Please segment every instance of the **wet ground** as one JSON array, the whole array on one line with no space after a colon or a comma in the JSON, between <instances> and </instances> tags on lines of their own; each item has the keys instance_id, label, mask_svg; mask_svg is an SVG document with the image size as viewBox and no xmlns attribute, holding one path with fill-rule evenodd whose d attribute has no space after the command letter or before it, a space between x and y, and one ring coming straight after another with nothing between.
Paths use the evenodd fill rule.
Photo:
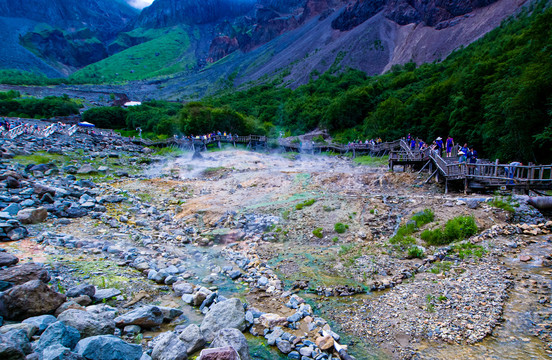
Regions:
<instances>
[{"instance_id":1,"label":"wet ground","mask_svg":"<svg viewBox=\"0 0 552 360\"><path fill-rule=\"evenodd\" d=\"M260 268L273 269L287 290L292 290L307 299L319 315L329 320L357 359L397 358L450 359L549 359L550 300L551 270L542 261L550 252L550 237L518 235L493 239L479 245L484 249L482 256L467 255L461 259L453 250L447 259L430 263L418 273L383 291L368 291L375 281L384 282L406 270L422 265L422 259L407 259L405 251L389 243L389 238L415 213L428 209L435 213L435 219L414 235L416 244L425 249L425 257L435 254L438 249L426 245L418 236L423 229L443 226L447 220L459 215L474 215L481 232L494 225L508 223L509 214L483 203L473 210L456 199L465 195L443 195L442 189L435 185L420 186L424 179L408 173L389 173L385 167L358 166L346 157L264 154L232 150L205 153L202 160L191 160L192 153L148 166L143 178L111 182L114 188L175 217L174 223L138 229L134 224L136 215L128 204L113 205L107 213L117 220L122 214L131 220L114 228L99 220L79 219L66 226L41 225L33 230L34 235L44 230L61 232L85 239L104 239L131 246L168 263L173 259L185 262L191 283L207 284L226 296L238 296L264 311L285 312L284 308L267 294L251 291L249 284L217 275L224 266L235 266L225 255L226 243L238 241L243 252L260 263ZM101 255L92 252L41 247L31 240L16 242L20 257L75 268L94 282L111 281L126 290L127 302L145 290L151 303L187 308L182 321L198 324L203 316L171 295L167 288L149 282L138 272L128 268L123 274L116 263L94 272L91 268ZM253 358L274 359L277 353L251 337ZM163 234L176 235L192 241L164 241ZM435 335L435 328L451 330L451 341L441 334ZM340 291L360 291L362 295L334 296ZM526 263L518 261L521 254L531 255L532 260ZM260 229L259 219L270 219L270 225ZM492 334L479 341L472 340L487 331ZM144 246L143 239L149 236L154 242ZM481 321L470 322L469 316L480 316ZM72 279L68 276L59 283L71 284ZM508 246L513 241L520 243L518 247ZM107 267L115 272L106 275Z\"/></svg>"}]
</instances>

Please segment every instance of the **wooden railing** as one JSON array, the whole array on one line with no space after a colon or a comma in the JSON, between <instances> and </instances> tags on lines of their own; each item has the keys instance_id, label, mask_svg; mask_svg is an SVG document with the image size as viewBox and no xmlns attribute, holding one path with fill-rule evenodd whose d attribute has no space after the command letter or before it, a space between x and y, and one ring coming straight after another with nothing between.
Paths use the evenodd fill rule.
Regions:
<instances>
[{"instance_id":1,"label":"wooden railing","mask_svg":"<svg viewBox=\"0 0 552 360\"><path fill-rule=\"evenodd\" d=\"M11 139L14 139L25 132L25 127L22 125L20 125L12 129L7 132L7 137Z\"/></svg>"},{"instance_id":2,"label":"wooden railing","mask_svg":"<svg viewBox=\"0 0 552 360\"><path fill-rule=\"evenodd\" d=\"M36 135L44 138L48 137L54 133L56 132L58 125L56 122L55 124L51 124L51 125L41 130L40 129Z\"/></svg>"},{"instance_id":3,"label":"wooden railing","mask_svg":"<svg viewBox=\"0 0 552 360\"><path fill-rule=\"evenodd\" d=\"M75 125L71 126L66 132L66 135L71 136L77 131L78 127L77 125Z\"/></svg>"}]
</instances>

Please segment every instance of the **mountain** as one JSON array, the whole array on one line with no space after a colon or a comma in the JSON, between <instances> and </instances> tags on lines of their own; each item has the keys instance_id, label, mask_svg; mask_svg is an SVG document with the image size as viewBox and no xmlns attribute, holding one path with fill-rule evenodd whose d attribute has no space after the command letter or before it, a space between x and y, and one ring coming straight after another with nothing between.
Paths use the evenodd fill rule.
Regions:
<instances>
[{"instance_id":1,"label":"mountain","mask_svg":"<svg viewBox=\"0 0 552 360\"><path fill-rule=\"evenodd\" d=\"M128 5L125 1L101 0L0 0L0 30L4 34L5 42L0 50L0 67L5 68L38 71L50 76L62 76L107 56L107 42L114 37L138 15L138 11Z\"/></svg>"},{"instance_id":2,"label":"mountain","mask_svg":"<svg viewBox=\"0 0 552 360\"><path fill-rule=\"evenodd\" d=\"M349 67L361 70L371 75L387 71L394 65L412 61L419 64L443 59L456 49L469 44L499 25L502 20L519 10L525 0L214 0L157 0L137 14L124 3L105 0L86 0L79 3L91 13L71 11L71 17L62 10L68 8L56 5L42 16L51 22L65 25L36 26L36 15L30 15L20 23L25 24L17 39L34 56L33 60L53 63L59 73L71 74L68 82L102 84L141 81L128 89L138 97L145 98L151 96L151 87L157 88L156 96L168 98L197 98L229 86L246 86L274 81L293 88L305 83L325 72L338 73ZM67 27L84 19L91 18L85 28ZM115 12L102 12L107 3L116 8ZM36 7L43 0L32 0Z\"/></svg>"}]
</instances>

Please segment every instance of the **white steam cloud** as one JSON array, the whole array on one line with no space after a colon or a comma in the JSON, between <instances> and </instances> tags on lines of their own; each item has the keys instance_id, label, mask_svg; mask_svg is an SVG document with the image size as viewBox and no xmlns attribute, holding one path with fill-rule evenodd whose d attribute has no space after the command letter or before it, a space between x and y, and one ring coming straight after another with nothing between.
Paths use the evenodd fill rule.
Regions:
<instances>
[{"instance_id":1,"label":"white steam cloud","mask_svg":"<svg viewBox=\"0 0 552 360\"><path fill-rule=\"evenodd\" d=\"M129 5L133 7L138 9L142 9L150 5L155 0L126 0Z\"/></svg>"}]
</instances>

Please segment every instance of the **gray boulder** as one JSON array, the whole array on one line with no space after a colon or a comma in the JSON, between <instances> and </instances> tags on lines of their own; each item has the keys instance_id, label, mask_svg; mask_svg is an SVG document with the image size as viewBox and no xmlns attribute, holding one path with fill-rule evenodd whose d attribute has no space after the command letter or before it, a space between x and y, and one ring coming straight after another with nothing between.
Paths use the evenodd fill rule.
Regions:
<instances>
[{"instance_id":1,"label":"gray boulder","mask_svg":"<svg viewBox=\"0 0 552 360\"><path fill-rule=\"evenodd\" d=\"M43 222L47 219L48 213L46 208L41 207L39 208L32 208L20 210L17 215L17 219L23 224L35 224Z\"/></svg>"},{"instance_id":2,"label":"gray boulder","mask_svg":"<svg viewBox=\"0 0 552 360\"><path fill-rule=\"evenodd\" d=\"M0 253L0 267L7 266L9 266L17 264L19 260L17 257L11 254L5 253Z\"/></svg>"},{"instance_id":3,"label":"gray boulder","mask_svg":"<svg viewBox=\"0 0 552 360\"><path fill-rule=\"evenodd\" d=\"M56 317L52 315L40 315L42 316L37 316L29 318L23 321L22 323L29 324L33 325L37 327L37 332L38 334L42 334L47 327L53 323L57 321Z\"/></svg>"},{"instance_id":4,"label":"gray boulder","mask_svg":"<svg viewBox=\"0 0 552 360\"><path fill-rule=\"evenodd\" d=\"M51 278L48 272L44 268L41 264L33 263L27 263L20 265L11 267L0 271L0 281L5 281L13 284L14 285L20 285L32 280L39 280L45 283L49 282Z\"/></svg>"},{"instance_id":5,"label":"gray boulder","mask_svg":"<svg viewBox=\"0 0 552 360\"><path fill-rule=\"evenodd\" d=\"M26 335L24 330L15 330L4 334L0 334L0 359L5 360L21 360L25 359L25 355L31 351L29 340Z\"/></svg>"},{"instance_id":6,"label":"gray boulder","mask_svg":"<svg viewBox=\"0 0 552 360\"><path fill-rule=\"evenodd\" d=\"M233 328L229 328L227 329L223 329L217 332L213 341L210 347L213 348L227 347L228 346L233 348L239 355L241 360L250 360L249 352L249 348L246 339L244 335L240 330Z\"/></svg>"},{"instance_id":7,"label":"gray boulder","mask_svg":"<svg viewBox=\"0 0 552 360\"><path fill-rule=\"evenodd\" d=\"M245 314L243 306L240 300L236 298L233 298L213 305L207 313L200 327L201 330L204 336L207 341L212 341L218 331L227 328L235 328L241 331L245 330L246 326L245 321Z\"/></svg>"},{"instance_id":8,"label":"gray boulder","mask_svg":"<svg viewBox=\"0 0 552 360\"><path fill-rule=\"evenodd\" d=\"M52 313L62 304L66 301L65 295L56 292L50 288L40 280L32 280L9 289L0 295L0 304L4 303L0 308L0 315L9 320L22 320L31 317L45 314Z\"/></svg>"},{"instance_id":9,"label":"gray boulder","mask_svg":"<svg viewBox=\"0 0 552 360\"><path fill-rule=\"evenodd\" d=\"M206 343L202 333L201 332L200 327L194 324L191 324L184 329L179 335L178 337L181 342L185 344L188 354L191 354L195 352L204 347Z\"/></svg>"},{"instance_id":10,"label":"gray boulder","mask_svg":"<svg viewBox=\"0 0 552 360\"><path fill-rule=\"evenodd\" d=\"M117 289L111 288L107 288L109 289L96 289L95 293L92 298L95 302L101 302L105 300L109 300L121 294L121 291Z\"/></svg>"},{"instance_id":11,"label":"gray boulder","mask_svg":"<svg viewBox=\"0 0 552 360\"><path fill-rule=\"evenodd\" d=\"M180 297L184 294L192 294L195 286L187 282L179 281L172 285L173 290L175 293L175 295Z\"/></svg>"},{"instance_id":12,"label":"gray boulder","mask_svg":"<svg viewBox=\"0 0 552 360\"><path fill-rule=\"evenodd\" d=\"M67 296L72 298L74 297L78 297L82 295L86 295L90 297L91 298L95 295L96 291L95 287L94 285L86 284L82 284L71 288L67 290L66 294Z\"/></svg>"},{"instance_id":13,"label":"gray boulder","mask_svg":"<svg viewBox=\"0 0 552 360\"><path fill-rule=\"evenodd\" d=\"M137 325L143 328L149 328L161 325L164 319L163 312L156 306L143 306L118 317L114 319L117 327L123 327L129 325Z\"/></svg>"},{"instance_id":14,"label":"gray boulder","mask_svg":"<svg viewBox=\"0 0 552 360\"><path fill-rule=\"evenodd\" d=\"M77 170L77 174L92 174L97 173L97 170L89 164L84 164Z\"/></svg>"},{"instance_id":15,"label":"gray boulder","mask_svg":"<svg viewBox=\"0 0 552 360\"><path fill-rule=\"evenodd\" d=\"M59 345L73 350L80 339L80 334L78 330L73 327L67 325L60 321L57 321L49 326L44 332L40 338L36 347L35 351L39 352L53 345Z\"/></svg>"},{"instance_id":16,"label":"gray boulder","mask_svg":"<svg viewBox=\"0 0 552 360\"><path fill-rule=\"evenodd\" d=\"M42 351L40 360L87 360L78 354L73 352L68 348L64 347L60 345L52 345Z\"/></svg>"},{"instance_id":17,"label":"gray boulder","mask_svg":"<svg viewBox=\"0 0 552 360\"><path fill-rule=\"evenodd\" d=\"M167 332L158 336L154 341L155 344L151 356L153 360L187 360L187 349L186 344L180 341L177 335L173 332Z\"/></svg>"},{"instance_id":18,"label":"gray boulder","mask_svg":"<svg viewBox=\"0 0 552 360\"><path fill-rule=\"evenodd\" d=\"M140 360L142 353L142 349L140 345L130 344L115 336L111 335L102 335L86 338L79 341L74 351L78 354L89 360Z\"/></svg>"},{"instance_id":19,"label":"gray boulder","mask_svg":"<svg viewBox=\"0 0 552 360\"><path fill-rule=\"evenodd\" d=\"M36 325L27 323L15 323L11 324L4 324L4 325L0 327L0 334L4 334L15 330L24 330L27 336L27 338L31 339L37 332L38 331L38 327Z\"/></svg>"},{"instance_id":20,"label":"gray boulder","mask_svg":"<svg viewBox=\"0 0 552 360\"><path fill-rule=\"evenodd\" d=\"M222 348L214 348L206 349L202 350L198 359L199 360L241 360L237 352L231 347L224 347Z\"/></svg>"},{"instance_id":21,"label":"gray boulder","mask_svg":"<svg viewBox=\"0 0 552 360\"><path fill-rule=\"evenodd\" d=\"M69 309L62 313L58 317L58 321L60 321L67 325L72 326L80 332L82 338L85 338L93 336L102 335L113 334L115 330L115 322L111 319L92 312L74 309Z\"/></svg>"}]
</instances>

